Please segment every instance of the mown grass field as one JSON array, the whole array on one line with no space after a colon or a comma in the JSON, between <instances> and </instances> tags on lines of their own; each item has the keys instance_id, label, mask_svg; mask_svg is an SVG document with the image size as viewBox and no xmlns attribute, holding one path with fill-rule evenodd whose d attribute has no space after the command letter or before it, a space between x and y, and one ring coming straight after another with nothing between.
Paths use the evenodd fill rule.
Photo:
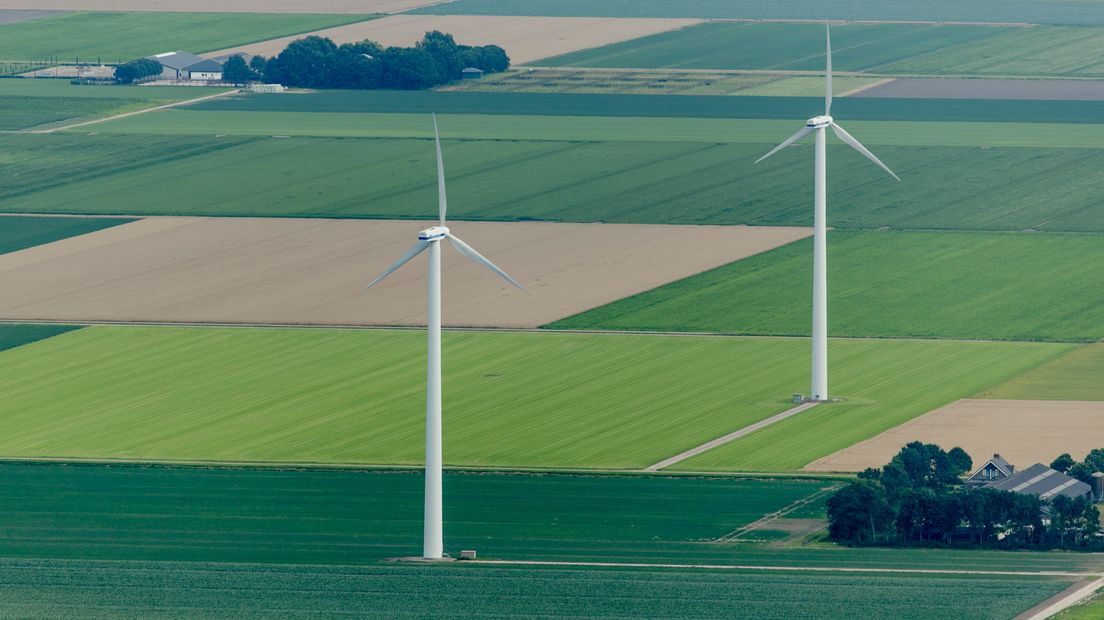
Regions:
<instances>
[{"instance_id":1,"label":"mown grass field","mask_svg":"<svg viewBox=\"0 0 1104 620\"><path fill-rule=\"evenodd\" d=\"M416 331L91 327L4 353L0 390L5 396L0 456L405 464L423 462L424 334ZM789 395L807 390L807 342L800 339L747 339L610 335L450 333L444 337L445 461L452 465L611 468L641 468L789 408ZM857 340L833 342L833 370L838 395L850 399L860 421L832 442L805 439L800 450L779 451L753 469L789 470L935 408L1021 374L1065 350L1065 345ZM815 437L825 430L803 418L801 427Z\"/></svg>"},{"instance_id":2,"label":"mown grass field","mask_svg":"<svg viewBox=\"0 0 1104 620\"><path fill-rule=\"evenodd\" d=\"M691 17L715 19L768 19L878 21L960 21L986 23L1000 21L1054 24L1104 24L1104 5L1094 1L1062 0L978 0L966 3L953 0L937 0L921 3L873 0L849 0L828 5L812 0L764 3L753 0L690 0L679 2L660 0L561 0L551 3L540 0L461 0L454 2L423 7L409 12L424 14L614 17Z\"/></svg>"},{"instance_id":3,"label":"mown grass field","mask_svg":"<svg viewBox=\"0 0 1104 620\"><path fill-rule=\"evenodd\" d=\"M0 323L0 351L10 349L67 332L78 328L74 326L50 325L39 325Z\"/></svg>"},{"instance_id":4,"label":"mown grass field","mask_svg":"<svg viewBox=\"0 0 1104 620\"><path fill-rule=\"evenodd\" d=\"M603 570L452 566L390 566L352 567L280 566L2 560L0 612L15 617L67 616L77 610L85 617L120 617L119 610L126 610L126 616L159 616L183 613L191 617L247 616L253 618L320 617L363 615L379 618L439 617L456 614L458 609L471 616L573 618L642 617L687 618L746 617L767 620L803 619L812 607L818 619L847 619L858 613L872 620L938 620L950 613L982 620L1006 620L1065 588L1067 582L1042 578L955 578L911 575L787 574L747 571Z\"/></svg>"},{"instance_id":5,"label":"mown grass field","mask_svg":"<svg viewBox=\"0 0 1104 620\"><path fill-rule=\"evenodd\" d=\"M1098 593L1092 600L1076 606L1054 616L1054 620L1096 620L1104 616L1104 597Z\"/></svg>"},{"instance_id":6,"label":"mown grass field","mask_svg":"<svg viewBox=\"0 0 1104 620\"><path fill-rule=\"evenodd\" d=\"M999 399L1048 400L1104 400L1104 344L1096 344L1076 349L1005 383L983 392L979 397Z\"/></svg>"},{"instance_id":7,"label":"mown grass field","mask_svg":"<svg viewBox=\"0 0 1104 620\"><path fill-rule=\"evenodd\" d=\"M0 135L0 211L34 213L258 215L412 218L431 216L436 202L432 142L423 139L263 138L257 136L67 135ZM623 140L567 142L552 140L445 140L444 147L452 218L479 220L599 221L629 223L811 225L809 187L802 182L811 169L812 146L804 143L755 166L754 161L770 148L770 143L749 144L708 142L703 128L703 142L636 142ZM929 229L1104 231L1104 216L1092 176L1104 165L1104 150L1083 149L879 146L876 153L902 176L900 184L843 145L829 145L832 174L829 197L831 226L842 229L893 227ZM793 127L786 125L758 134L773 141ZM853 130L873 148L877 132ZM249 169L249 191L242 191L242 170ZM444 119L449 136L459 131L452 119Z\"/></svg>"},{"instance_id":8,"label":"mown grass field","mask_svg":"<svg viewBox=\"0 0 1104 620\"><path fill-rule=\"evenodd\" d=\"M70 237L88 233L133 221L125 218L81 218L59 217L14 216L0 219L0 254L16 251Z\"/></svg>"},{"instance_id":9,"label":"mown grass field","mask_svg":"<svg viewBox=\"0 0 1104 620\"><path fill-rule=\"evenodd\" d=\"M27 129L46 124L105 116L203 96L221 92L227 89L200 87L183 89L170 87L133 87L77 86L71 84L66 80L44 79L9 79L0 81L0 130Z\"/></svg>"},{"instance_id":10,"label":"mown grass field","mask_svg":"<svg viewBox=\"0 0 1104 620\"><path fill-rule=\"evenodd\" d=\"M829 333L835 336L1074 341L1096 341L1104 336L1104 288L1093 281L1092 272L1104 257L1104 242L1096 235L1072 235L903 232L830 233L829 238ZM613 329L787 335L808 335L810 330L811 266L812 242L803 240L558 322L550 327L569 329Z\"/></svg>"},{"instance_id":11,"label":"mown grass field","mask_svg":"<svg viewBox=\"0 0 1104 620\"><path fill-rule=\"evenodd\" d=\"M72 62L78 58L83 62L117 63L168 51L181 50L200 53L371 19L371 16L355 15L237 13L175 13L75 12L56 15L19 23L0 25L0 58L7 60L39 60L56 57L60 62Z\"/></svg>"},{"instance_id":12,"label":"mown grass field","mask_svg":"<svg viewBox=\"0 0 1104 620\"><path fill-rule=\"evenodd\" d=\"M699 25L545 59L532 63L540 66L707 69L736 69L802 71L823 71L825 66L825 46L824 25L815 23L707 22ZM854 72L891 69L894 63L939 52L949 47L965 47L1015 29L985 26L908 24L839 24L832 27L834 70Z\"/></svg>"}]
</instances>

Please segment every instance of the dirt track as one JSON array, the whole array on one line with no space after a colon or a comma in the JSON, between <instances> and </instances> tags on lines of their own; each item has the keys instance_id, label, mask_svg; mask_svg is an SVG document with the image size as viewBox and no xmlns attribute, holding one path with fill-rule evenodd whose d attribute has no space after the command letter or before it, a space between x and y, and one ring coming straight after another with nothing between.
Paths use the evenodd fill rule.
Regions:
<instances>
[{"instance_id":1,"label":"dirt track","mask_svg":"<svg viewBox=\"0 0 1104 620\"><path fill-rule=\"evenodd\" d=\"M452 34L459 43L470 45L496 44L504 48L515 65L557 55L689 26L702 21L694 19L581 18L489 16L471 16L395 15L376 20L341 26L310 33L331 38L338 44L369 39L386 46L410 46L428 31L437 30ZM215 57L239 52L275 56L292 41L307 35L297 35L211 52L205 56Z\"/></svg>"},{"instance_id":2,"label":"dirt track","mask_svg":"<svg viewBox=\"0 0 1104 620\"><path fill-rule=\"evenodd\" d=\"M0 0L0 9L42 9L65 10L174 12L219 12L320 13L356 14L392 13L424 6L445 3L440 0L222 0Z\"/></svg>"},{"instance_id":3,"label":"dirt track","mask_svg":"<svg viewBox=\"0 0 1104 620\"><path fill-rule=\"evenodd\" d=\"M380 325L420 325L425 323L426 259L419 257L367 294L363 287L414 243L425 222L396 221L155 217L77 237L0 256L0 318L11 319ZM522 282L532 294L522 294L449 248L444 248L444 322L452 326L535 327L810 235L802 228L455 222L453 231Z\"/></svg>"},{"instance_id":4,"label":"dirt track","mask_svg":"<svg viewBox=\"0 0 1104 620\"><path fill-rule=\"evenodd\" d=\"M869 98L909 98L1021 100L1104 100L1104 81L1098 80L946 78L898 78L868 87L846 96Z\"/></svg>"},{"instance_id":5,"label":"dirt track","mask_svg":"<svg viewBox=\"0 0 1104 620\"><path fill-rule=\"evenodd\" d=\"M937 444L947 449L958 445L968 452L977 466L994 454L1000 454L1019 469L1024 469L1036 463L1048 464L1061 453L1069 453L1080 461L1092 448L1099 448L1104 438L1104 402L1065 401L981 400L964 399L935 410L872 438L813 462L805 467L806 471L829 472L856 472L868 467L882 467L906 443L916 440Z\"/></svg>"}]
</instances>

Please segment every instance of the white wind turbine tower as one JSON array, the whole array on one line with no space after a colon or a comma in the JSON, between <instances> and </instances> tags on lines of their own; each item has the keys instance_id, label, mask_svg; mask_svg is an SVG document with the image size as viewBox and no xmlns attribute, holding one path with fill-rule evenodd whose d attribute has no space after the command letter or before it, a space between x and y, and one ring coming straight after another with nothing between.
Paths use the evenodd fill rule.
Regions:
<instances>
[{"instance_id":1,"label":"white wind turbine tower","mask_svg":"<svg viewBox=\"0 0 1104 620\"><path fill-rule=\"evenodd\" d=\"M429 250L428 319L428 358L426 400L426 445L423 559L441 559L443 555L442 492L441 355L441 241L447 238L454 248L467 258L487 268L524 292L523 287L506 273L456 236L445 226L446 198L443 161L436 119L434 115L439 202L439 225L421 231L416 244L398 260L369 284L370 288L425 250Z\"/></svg>"},{"instance_id":2,"label":"white wind turbine tower","mask_svg":"<svg viewBox=\"0 0 1104 620\"><path fill-rule=\"evenodd\" d=\"M761 158L755 162L759 162L815 131L814 233L813 292L811 400L817 401L829 400L827 362L827 283L826 224L826 128L830 127L838 137L899 181L899 177L853 137L834 121L830 114L832 99L832 67L830 31L826 25L826 45L827 51L826 74L826 99L824 115L809 119L805 126Z\"/></svg>"}]
</instances>

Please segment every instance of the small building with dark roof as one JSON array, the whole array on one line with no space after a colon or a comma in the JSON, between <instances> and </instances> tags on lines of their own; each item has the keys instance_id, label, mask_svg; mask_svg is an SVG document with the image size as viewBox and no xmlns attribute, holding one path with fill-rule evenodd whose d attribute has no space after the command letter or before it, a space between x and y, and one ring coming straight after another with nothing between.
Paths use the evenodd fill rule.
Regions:
<instances>
[{"instance_id":1,"label":"small building with dark roof","mask_svg":"<svg viewBox=\"0 0 1104 620\"><path fill-rule=\"evenodd\" d=\"M149 57L162 65L163 71L160 78L177 81L221 81L223 65L217 61L205 58L183 51L175 51L159 54Z\"/></svg>"},{"instance_id":2,"label":"small building with dark roof","mask_svg":"<svg viewBox=\"0 0 1104 620\"><path fill-rule=\"evenodd\" d=\"M994 454L983 466L976 471L967 479L965 483L967 487L987 486L1015 475L1015 467L998 454Z\"/></svg>"},{"instance_id":3,"label":"small building with dark roof","mask_svg":"<svg viewBox=\"0 0 1104 620\"><path fill-rule=\"evenodd\" d=\"M484 71L480 69L472 67L467 67L462 70L462 80L480 79L484 76Z\"/></svg>"}]
</instances>

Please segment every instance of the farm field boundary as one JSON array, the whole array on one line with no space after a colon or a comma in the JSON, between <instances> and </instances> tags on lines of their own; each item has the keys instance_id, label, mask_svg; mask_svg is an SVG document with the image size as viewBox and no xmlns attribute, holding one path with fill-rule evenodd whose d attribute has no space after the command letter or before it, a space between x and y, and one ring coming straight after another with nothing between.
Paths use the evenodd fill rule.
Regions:
<instances>
[{"instance_id":1,"label":"farm field boundary","mask_svg":"<svg viewBox=\"0 0 1104 620\"><path fill-rule=\"evenodd\" d=\"M308 35L328 37L338 44L371 40L385 46L411 46L429 31L440 31L453 35L457 42L466 45L497 45L505 49L513 64L522 64L536 59L690 26L701 22L692 19L574 18L544 18L497 16L437 16L404 14L386 17L366 22L351 24L219 50L210 54L218 56L240 53L270 57L278 55L290 42Z\"/></svg>"},{"instance_id":2,"label":"farm field boundary","mask_svg":"<svg viewBox=\"0 0 1104 620\"><path fill-rule=\"evenodd\" d=\"M1104 385L1101 380L1104 375L1104 342L1079 348L1006 383L985 391L978 397L997 399L1104 401Z\"/></svg>"},{"instance_id":3,"label":"farm field boundary","mask_svg":"<svg viewBox=\"0 0 1104 620\"><path fill-rule=\"evenodd\" d=\"M115 11L231 13L285 13L300 14L306 12L348 14L388 14L416 8L443 4L450 0L372 0L368 2L361 0L315 0L308 3L302 0L236 0L230 2L220 0L110 0L110 7L105 7L105 0L0 0L0 9L20 9L44 7L53 10L105 11L109 9Z\"/></svg>"}]
</instances>

